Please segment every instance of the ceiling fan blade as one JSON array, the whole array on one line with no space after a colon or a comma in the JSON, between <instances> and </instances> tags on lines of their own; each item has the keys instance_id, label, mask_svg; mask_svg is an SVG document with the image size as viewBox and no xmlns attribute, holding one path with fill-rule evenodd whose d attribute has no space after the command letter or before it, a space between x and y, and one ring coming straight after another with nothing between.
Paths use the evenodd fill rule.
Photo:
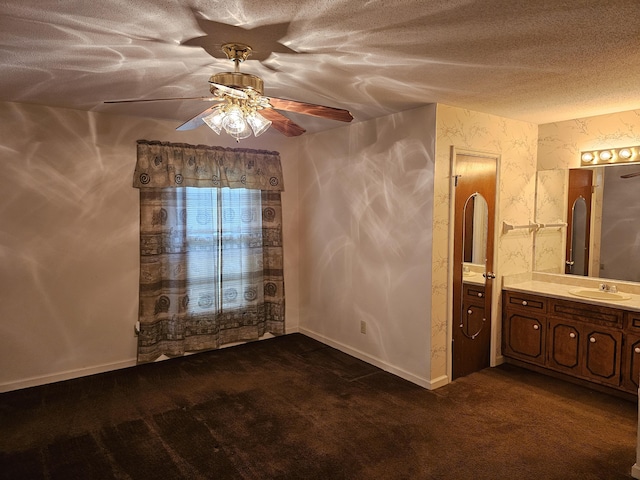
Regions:
<instances>
[{"instance_id":1,"label":"ceiling fan blade","mask_svg":"<svg viewBox=\"0 0 640 480\"><path fill-rule=\"evenodd\" d=\"M202 112L193 117L175 129L181 131L194 129L204 124L204 118L213 113L213 110L219 106L217 105L213 105Z\"/></svg>"},{"instance_id":2,"label":"ceiling fan blade","mask_svg":"<svg viewBox=\"0 0 640 480\"><path fill-rule=\"evenodd\" d=\"M628 174L622 175L619 177L625 179L634 177L639 176L640 176L640 171L636 172L630 173Z\"/></svg>"},{"instance_id":3,"label":"ceiling fan blade","mask_svg":"<svg viewBox=\"0 0 640 480\"><path fill-rule=\"evenodd\" d=\"M271 108L265 108L258 111L261 115L272 122L272 126L281 133L288 137L298 136L304 133L306 130L295 123L283 115Z\"/></svg>"},{"instance_id":4,"label":"ceiling fan blade","mask_svg":"<svg viewBox=\"0 0 640 480\"><path fill-rule=\"evenodd\" d=\"M209 81L210 84L214 86L218 90L228 96L239 99L248 99L249 97L244 91L224 85L216 83Z\"/></svg>"},{"instance_id":5,"label":"ceiling fan blade","mask_svg":"<svg viewBox=\"0 0 640 480\"><path fill-rule=\"evenodd\" d=\"M151 102L166 101L189 100L212 101L219 101L223 99L216 97L171 97L169 98L140 99L120 100L116 100L104 101L103 103L111 104L124 103L132 103Z\"/></svg>"},{"instance_id":6,"label":"ceiling fan blade","mask_svg":"<svg viewBox=\"0 0 640 480\"><path fill-rule=\"evenodd\" d=\"M269 102L275 109L289 111L324 118L346 122L351 122L354 118L348 110L325 106L296 101L273 97L268 97Z\"/></svg>"}]
</instances>

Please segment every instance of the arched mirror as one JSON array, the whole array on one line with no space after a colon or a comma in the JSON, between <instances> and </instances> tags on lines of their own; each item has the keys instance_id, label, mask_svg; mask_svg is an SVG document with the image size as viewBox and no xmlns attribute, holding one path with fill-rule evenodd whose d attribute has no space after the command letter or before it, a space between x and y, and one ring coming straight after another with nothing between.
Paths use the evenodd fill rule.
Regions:
<instances>
[{"instance_id":1,"label":"arched mirror","mask_svg":"<svg viewBox=\"0 0 640 480\"><path fill-rule=\"evenodd\" d=\"M465 200L463 211L463 221L462 236L463 254L461 267L463 283L484 287L485 283L488 227L488 205L484 197L476 191ZM459 300L461 307L459 320L463 335L474 340L486 324L486 318L484 311L482 291L478 289L479 301L477 305L465 304L464 295L468 290L462 289Z\"/></svg>"},{"instance_id":2,"label":"arched mirror","mask_svg":"<svg viewBox=\"0 0 640 480\"><path fill-rule=\"evenodd\" d=\"M485 271L487 241L488 229L488 206L486 201L482 195L477 192L468 197L464 205L464 219L462 237L463 235L463 278L470 277L479 274L481 279L485 278L482 275Z\"/></svg>"},{"instance_id":3,"label":"arched mirror","mask_svg":"<svg viewBox=\"0 0 640 480\"><path fill-rule=\"evenodd\" d=\"M567 273L578 275L587 275L588 271L587 257L588 243L588 227L587 204L584 197L580 196L572 203L571 214L572 219L569 226L570 230L569 234L570 242L570 246L569 257L567 261Z\"/></svg>"}]
</instances>

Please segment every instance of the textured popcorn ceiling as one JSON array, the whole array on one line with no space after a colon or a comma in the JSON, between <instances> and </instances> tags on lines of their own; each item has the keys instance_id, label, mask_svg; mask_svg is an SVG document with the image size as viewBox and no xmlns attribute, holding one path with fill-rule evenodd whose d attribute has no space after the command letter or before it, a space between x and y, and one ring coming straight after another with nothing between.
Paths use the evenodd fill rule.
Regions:
<instances>
[{"instance_id":1,"label":"textured popcorn ceiling","mask_svg":"<svg viewBox=\"0 0 640 480\"><path fill-rule=\"evenodd\" d=\"M227 42L248 42L256 52L240 69L264 78L265 94L350 109L357 121L436 102L536 123L543 123L640 108L640 0L453 0L395 1L293 0L279 1L251 0L209 1L199 0L111 0L95 1L11 0L0 3L0 100L176 120L176 125L208 107L199 101L159 102L129 105L104 105L103 100L209 95L207 80L213 73L232 70L233 65L221 56L220 45ZM341 123L288 115L309 130L333 129Z\"/></svg>"}]
</instances>

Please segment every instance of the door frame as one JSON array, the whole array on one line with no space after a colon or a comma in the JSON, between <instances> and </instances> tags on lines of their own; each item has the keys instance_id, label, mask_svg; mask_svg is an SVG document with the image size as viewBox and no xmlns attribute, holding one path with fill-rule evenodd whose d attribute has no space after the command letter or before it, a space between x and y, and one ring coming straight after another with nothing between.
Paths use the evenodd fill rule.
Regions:
<instances>
[{"instance_id":1,"label":"door frame","mask_svg":"<svg viewBox=\"0 0 640 480\"><path fill-rule=\"evenodd\" d=\"M494 159L496 163L496 188L494 230L493 261L494 265L493 272L496 275L491 293L490 303L491 307L490 324L491 331L490 352L490 366L494 367L502 362L502 358L498 359L497 348L501 343L499 324L498 308L502 282L502 278L499 274L498 263L499 258L498 254L500 214L500 177L501 155L495 152L464 148L451 145L450 150L449 175L450 180L449 187L449 218L448 241L448 255L447 290L447 371L448 382L452 382L453 364L453 353L451 348L453 337L453 272L455 212L455 187L456 177L454 173L456 169L456 158L458 154L469 156L474 156Z\"/></svg>"}]
</instances>

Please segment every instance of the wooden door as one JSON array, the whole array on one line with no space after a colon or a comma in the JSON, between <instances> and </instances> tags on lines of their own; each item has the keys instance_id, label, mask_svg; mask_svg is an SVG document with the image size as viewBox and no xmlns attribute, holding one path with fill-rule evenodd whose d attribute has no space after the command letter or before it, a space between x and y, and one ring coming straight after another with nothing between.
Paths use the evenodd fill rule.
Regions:
<instances>
[{"instance_id":1,"label":"wooden door","mask_svg":"<svg viewBox=\"0 0 640 480\"><path fill-rule=\"evenodd\" d=\"M454 223L453 284L452 379L473 373L490 365L491 331L491 304L493 280L493 263L496 178L497 161L495 157L483 155L456 153L454 163L456 183L454 194ZM481 265L484 273L480 273L484 295L482 302L465 300L463 278L463 264L470 254L471 245L476 245L476 255L474 262ZM485 223L479 222L474 223L469 220L471 209L476 218L485 218ZM482 223L482 232L469 230ZM473 242L469 239L473 234ZM475 235L482 235L481 239ZM483 217L482 211L486 212Z\"/></svg>"}]
</instances>

